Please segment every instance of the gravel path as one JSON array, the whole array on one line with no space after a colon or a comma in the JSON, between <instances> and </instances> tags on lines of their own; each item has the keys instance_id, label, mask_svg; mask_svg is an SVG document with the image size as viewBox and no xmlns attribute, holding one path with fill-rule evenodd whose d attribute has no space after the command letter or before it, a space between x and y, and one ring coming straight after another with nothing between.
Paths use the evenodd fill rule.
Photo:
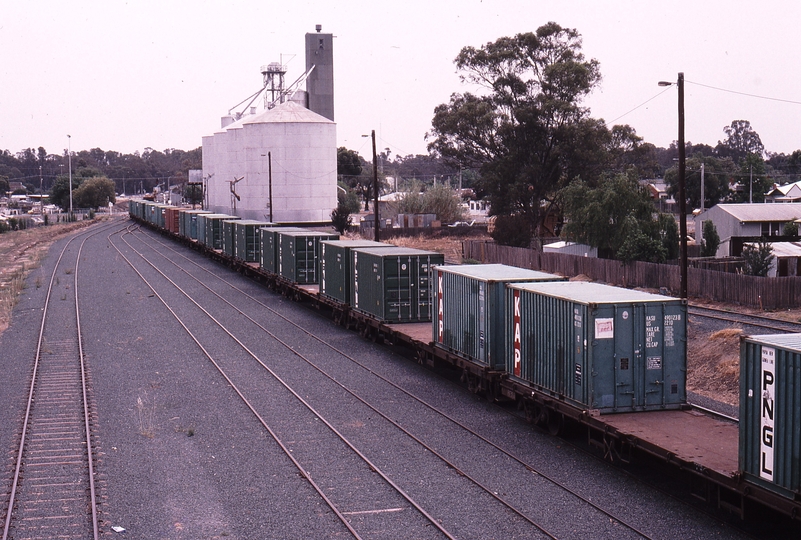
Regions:
<instances>
[{"instance_id":1,"label":"gravel path","mask_svg":"<svg viewBox=\"0 0 801 540\"><path fill-rule=\"evenodd\" d=\"M278 316L172 253L159 249L332 376L335 384L171 265L131 237L132 245L143 252L198 300L319 412L460 538L536 538L537 532L344 390L344 386L399 423L503 497L544 523L558 538L638 537L467 432L370 373L367 368L438 408L531 465L656 538L738 537L732 531L679 503L641 485L484 402L383 346L378 346L336 326L312 310L285 299L185 248L179 249L200 266L229 281L311 333L343 350L364 367L320 344ZM81 284L81 307L103 456L98 468L105 481L107 497L102 506L105 531L113 525L124 527L129 538L348 538L352 537L283 453L194 342L102 234L86 243ZM348 500L361 500L361 509L374 509L378 484L354 466L353 456L320 429L316 420L240 351L236 351L202 314L140 260L134 264L202 335L226 368L233 371L277 430L293 443L315 476L325 477L331 467L342 467L339 478L352 474L352 482L326 486L327 493L348 492ZM0 360L7 382L0 386L0 419L5 427L15 425L15 405L26 382L41 293L29 284L3 339ZM351 523L370 524L370 538L439 537L436 531L424 528L410 510L377 514L352 514ZM0 432L2 448L12 448L13 436L5 429ZM135 235L151 245L164 238L149 232ZM133 262L136 255L115 236L113 240ZM52 264L50 256L43 262L42 273Z\"/></svg>"}]
</instances>

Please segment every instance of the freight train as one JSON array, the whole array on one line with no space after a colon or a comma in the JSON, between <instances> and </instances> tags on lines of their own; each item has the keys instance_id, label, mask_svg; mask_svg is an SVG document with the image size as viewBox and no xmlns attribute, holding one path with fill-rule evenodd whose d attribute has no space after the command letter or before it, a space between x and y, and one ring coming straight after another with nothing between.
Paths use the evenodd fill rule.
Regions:
<instances>
[{"instance_id":1,"label":"freight train","mask_svg":"<svg viewBox=\"0 0 801 540\"><path fill-rule=\"evenodd\" d=\"M586 431L588 444L599 448L610 461L626 461L638 451L674 466L696 496L745 518L767 507L795 519L801 519L801 335L744 337L741 348L740 421L700 411L686 403L687 307L684 300L593 283L570 282L559 276L502 265L446 265L443 254L363 240L343 240L334 234L141 201L130 201L130 218L172 237L298 301L304 301L330 313L334 321L369 338L408 346L422 365L456 368L469 388L493 401L515 402L530 420L557 434L568 421Z\"/></svg>"}]
</instances>

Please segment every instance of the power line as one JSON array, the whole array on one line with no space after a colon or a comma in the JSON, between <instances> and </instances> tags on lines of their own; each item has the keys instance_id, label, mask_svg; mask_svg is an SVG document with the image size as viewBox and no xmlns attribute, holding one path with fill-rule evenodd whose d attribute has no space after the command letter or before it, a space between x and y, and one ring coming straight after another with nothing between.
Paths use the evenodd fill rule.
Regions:
<instances>
[{"instance_id":1,"label":"power line","mask_svg":"<svg viewBox=\"0 0 801 540\"><path fill-rule=\"evenodd\" d=\"M651 101L655 99L671 89L671 87L668 87L639 105L638 105L625 113L610 121L605 123L608 127L611 124L633 112L637 110Z\"/></svg>"},{"instance_id":2,"label":"power line","mask_svg":"<svg viewBox=\"0 0 801 540\"><path fill-rule=\"evenodd\" d=\"M686 80L684 82L715 90L754 98L780 102L801 105L801 101L796 101L753 94L732 90L722 88Z\"/></svg>"}]
</instances>

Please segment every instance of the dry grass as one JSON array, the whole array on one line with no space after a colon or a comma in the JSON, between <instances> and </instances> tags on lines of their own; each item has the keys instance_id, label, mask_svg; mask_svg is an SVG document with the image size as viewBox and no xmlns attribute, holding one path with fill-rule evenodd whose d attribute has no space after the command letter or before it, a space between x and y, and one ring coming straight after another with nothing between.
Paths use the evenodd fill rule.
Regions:
<instances>
[{"instance_id":1,"label":"dry grass","mask_svg":"<svg viewBox=\"0 0 801 540\"><path fill-rule=\"evenodd\" d=\"M0 234L0 334L8 327L12 311L18 300L19 296L24 289L24 283L26 278L31 271L39 267L40 262L53 242L65 235L96 222L97 221L80 221L80 222L60 224ZM36 287L42 286L42 279L37 278Z\"/></svg>"},{"instance_id":2,"label":"dry grass","mask_svg":"<svg viewBox=\"0 0 801 540\"><path fill-rule=\"evenodd\" d=\"M739 401L739 363L740 337L743 333L742 329L736 328L730 328L718 331L708 335L694 335L691 327L688 345L688 378L687 385L688 389L699 394L722 401L731 405L737 405Z\"/></svg>"}]
</instances>

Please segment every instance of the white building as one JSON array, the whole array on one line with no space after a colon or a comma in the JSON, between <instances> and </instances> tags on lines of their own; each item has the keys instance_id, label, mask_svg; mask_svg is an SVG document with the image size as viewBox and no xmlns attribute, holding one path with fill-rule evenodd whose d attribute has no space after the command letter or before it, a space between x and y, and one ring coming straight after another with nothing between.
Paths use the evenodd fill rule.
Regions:
<instances>
[{"instance_id":1,"label":"white building","mask_svg":"<svg viewBox=\"0 0 801 540\"><path fill-rule=\"evenodd\" d=\"M258 114L247 116L227 126L223 130L203 139L203 164L207 185L208 209L215 212L235 214L245 219L270 220L270 191L272 191L272 222L327 222L337 204L336 183L337 178L336 137L335 123L291 100ZM232 188L239 198L233 197Z\"/></svg>"},{"instance_id":2,"label":"white building","mask_svg":"<svg viewBox=\"0 0 801 540\"><path fill-rule=\"evenodd\" d=\"M787 184L780 186L775 185L765 196L765 201L768 203L792 203L801 202L801 181L793 183Z\"/></svg>"}]
</instances>

